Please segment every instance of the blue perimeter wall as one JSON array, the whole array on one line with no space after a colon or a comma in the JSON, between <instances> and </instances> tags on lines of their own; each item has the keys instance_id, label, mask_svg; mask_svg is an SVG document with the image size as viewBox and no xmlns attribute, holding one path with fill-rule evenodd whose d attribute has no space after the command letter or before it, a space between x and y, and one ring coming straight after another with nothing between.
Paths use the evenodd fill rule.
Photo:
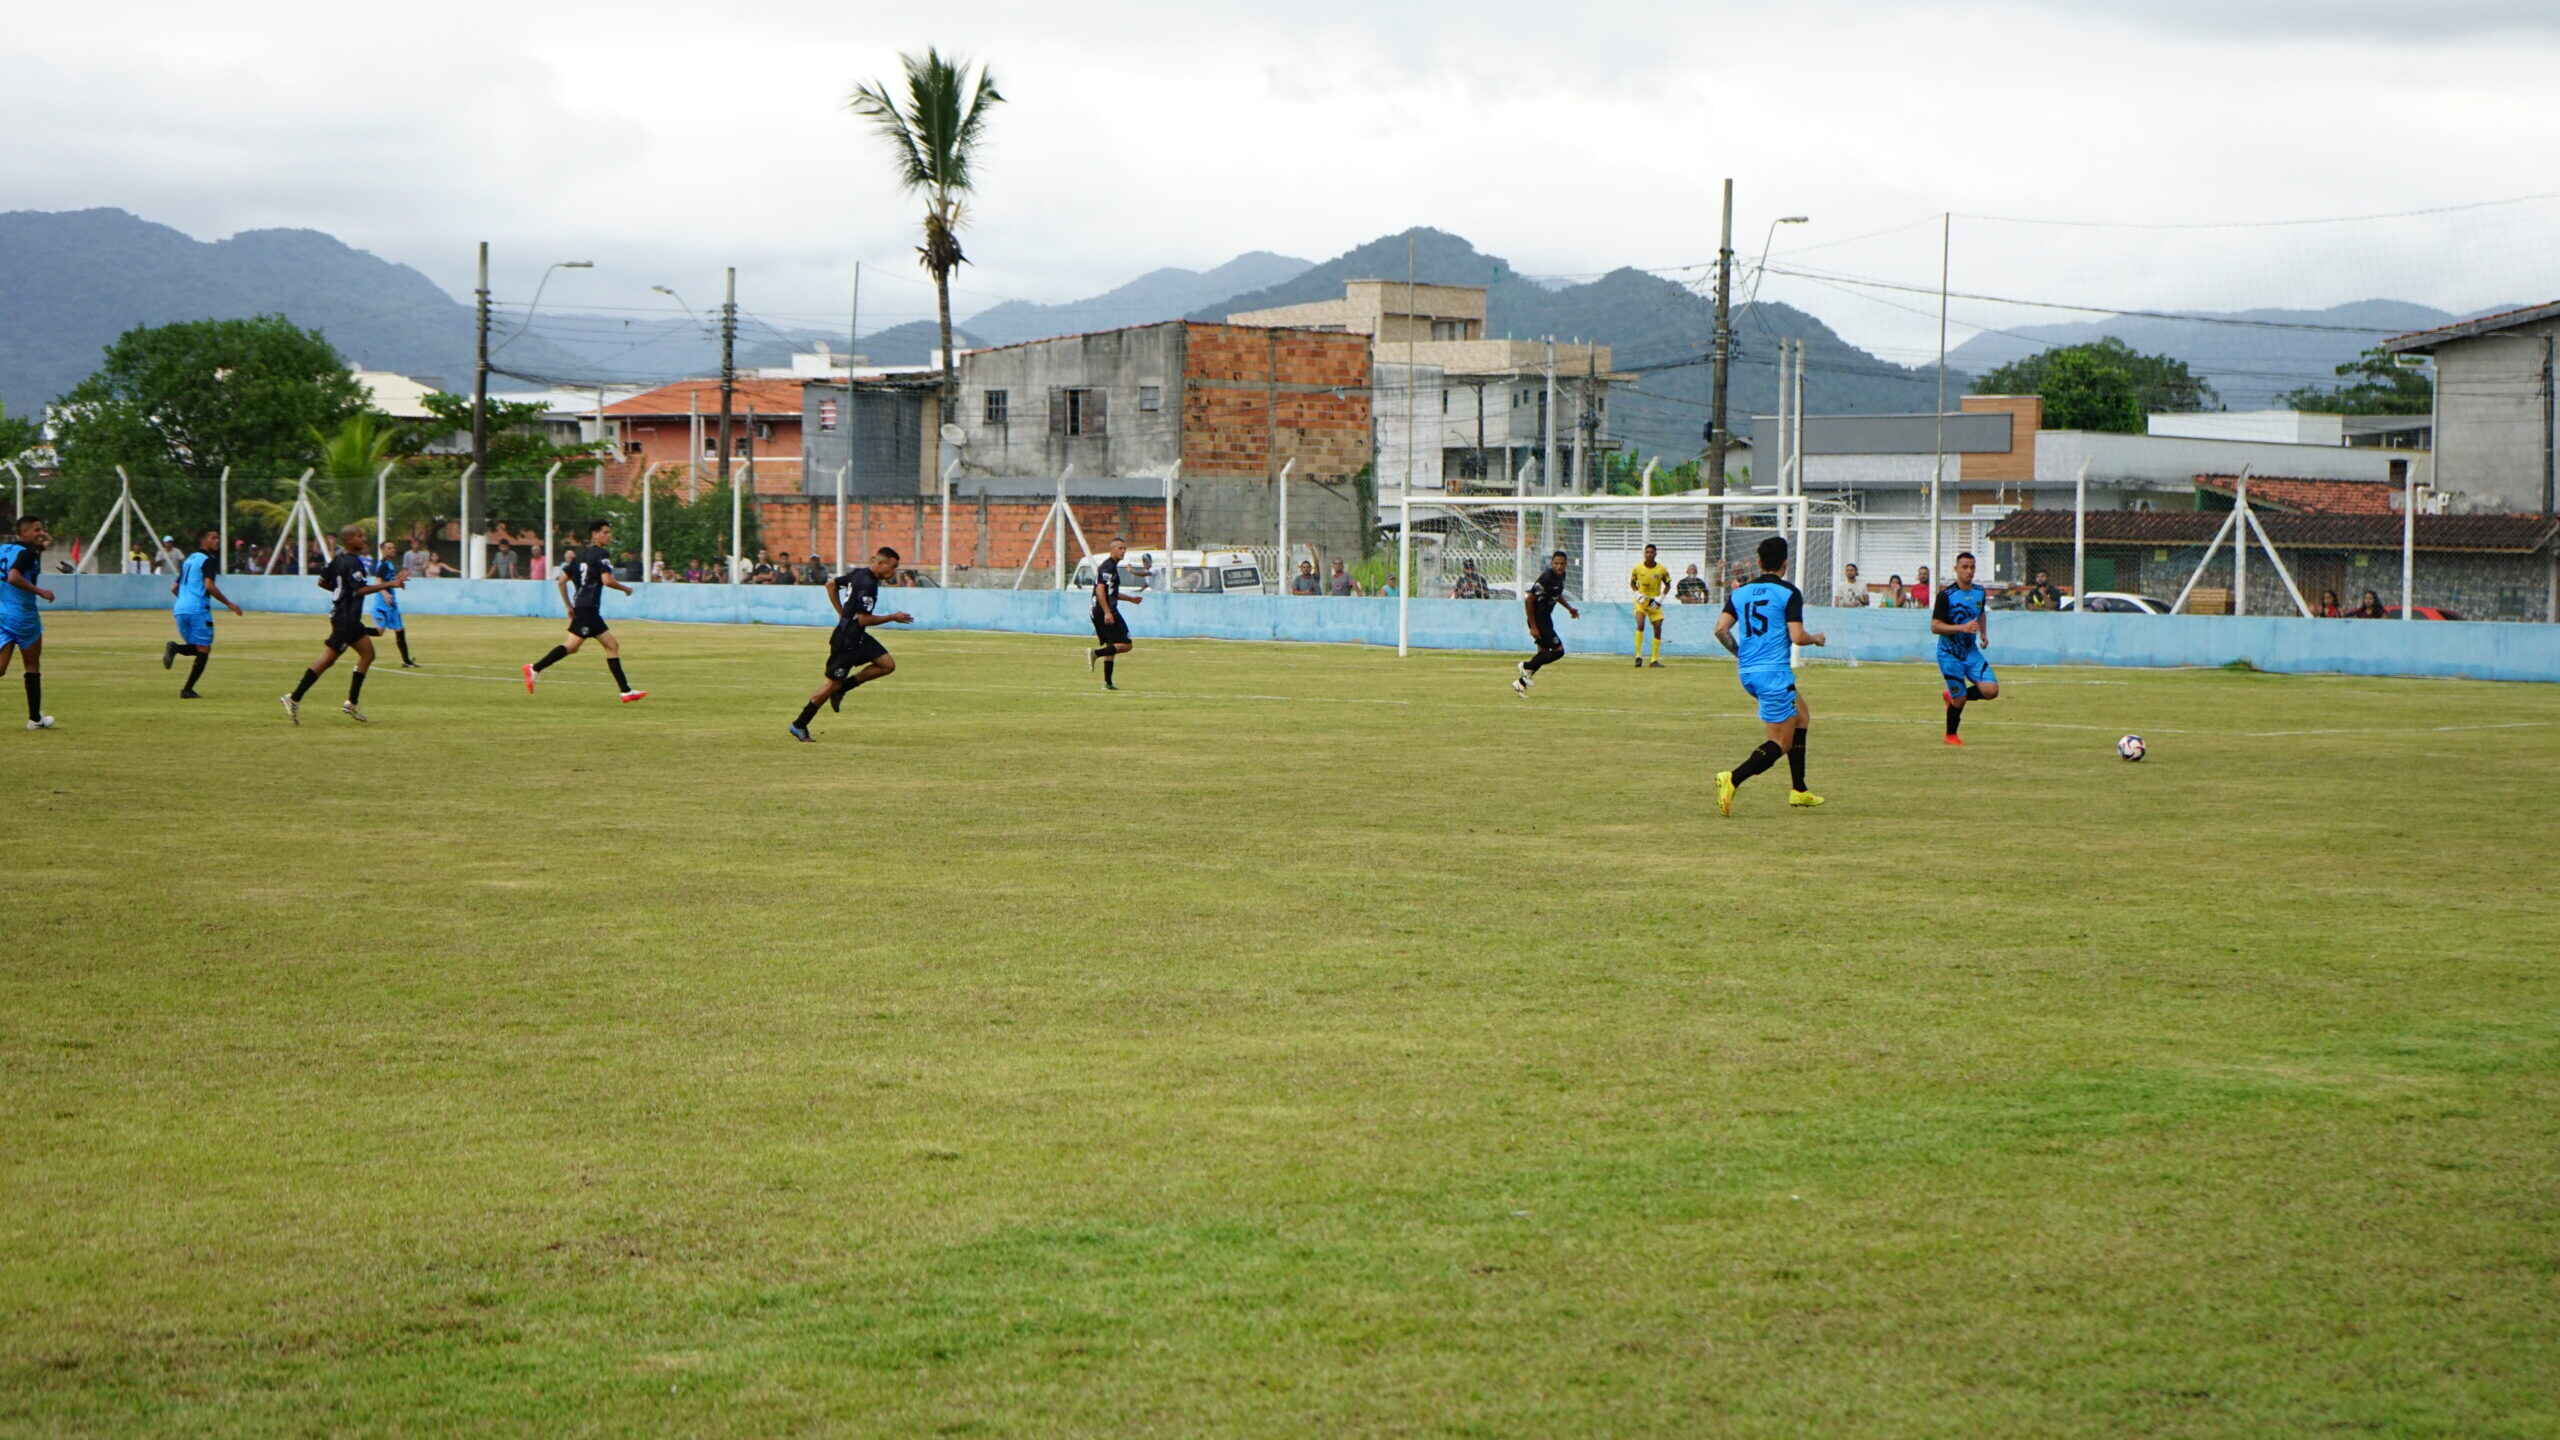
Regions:
<instances>
[{"instance_id":1,"label":"blue perimeter wall","mask_svg":"<svg viewBox=\"0 0 2560 1440\"><path fill-rule=\"evenodd\" d=\"M2217 666L2242 659L2263 670L2560 682L2560 626L2524 623L2307 620L2302 618L2143 616L1993 612L1990 657L1995 665ZM1397 640L1394 599L1167 594L1127 609L1133 635L1142 642L1150 636L1393 646ZM703 623L827 626L834 622L821 587L635 585L635 595L606 594L607 618ZM919 628L1090 635L1084 592L904 588L883 592L882 601L913 613ZM1806 622L1832 642L1819 655L1868 661L1926 662L1934 653L1924 611L1811 607ZM1410 642L1418 648L1522 653L1529 650L1520 609L1507 601L1414 600ZM419 581L401 592L403 611L411 616L476 615L563 621L555 588L547 581ZM49 576L58 600L48 610L161 609L169 602L165 576ZM320 614L330 598L308 577L230 576L221 581L226 593L252 611ZM1580 621L1559 616L1561 636L1572 651L1625 655L1634 634L1628 605L1587 605ZM1722 657L1712 637L1714 608L1672 605L1665 628L1666 653Z\"/></svg>"}]
</instances>

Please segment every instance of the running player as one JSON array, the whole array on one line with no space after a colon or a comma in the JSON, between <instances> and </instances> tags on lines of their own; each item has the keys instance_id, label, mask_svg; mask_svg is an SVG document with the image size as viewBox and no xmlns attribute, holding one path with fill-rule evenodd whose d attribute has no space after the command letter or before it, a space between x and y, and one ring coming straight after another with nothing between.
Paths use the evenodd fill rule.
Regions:
<instances>
[{"instance_id":1,"label":"running player","mask_svg":"<svg viewBox=\"0 0 2560 1440\"><path fill-rule=\"evenodd\" d=\"M631 589L614 576L609 548L613 539L610 521L598 519L589 526L589 543L575 555L556 582L569 618L569 642L556 646L540 660L524 667L523 674L527 692L533 694L538 673L579 650L587 639L594 638L602 645L622 703L632 703L645 698L648 692L631 688L619 656L619 647L600 613L600 594L605 586L629 595Z\"/></svg>"},{"instance_id":2,"label":"running player","mask_svg":"<svg viewBox=\"0 0 2560 1440\"><path fill-rule=\"evenodd\" d=\"M797 741L813 742L809 727L822 702L839 712L845 692L893 673L896 661L871 632L876 625L913 622L908 612L875 613L879 583L895 576L900 558L896 550L883 546L867 564L828 581L828 600L840 618L831 638L825 684L811 696L787 732Z\"/></svg>"},{"instance_id":3,"label":"running player","mask_svg":"<svg viewBox=\"0 0 2560 1440\"><path fill-rule=\"evenodd\" d=\"M1824 801L1806 790L1806 745L1811 713L1797 689L1790 656L1790 645L1823 646L1826 636L1804 629L1802 593L1783 577L1790 549L1784 537L1770 536L1759 543L1758 552L1763 574L1729 592L1718 621L1715 638L1736 656L1738 680L1756 702L1768 736L1736 769L1716 775L1717 809L1729 817L1739 785L1785 758L1791 774L1789 806L1816 807Z\"/></svg>"},{"instance_id":4,"label":"running player","mask_svg":"<svg viewBox=\"0 0 2560 1440\"><path fill-rule=\"evenodd\" d=\"M418 668L409 649L399 595L396 590L384 590L374 595L369 602L372 627L394 636L401 658L401 669ZM380 581L395 578L400 574L400 567L388 554L378 554L373 563L373 577Z\"/></svg>"},{"instance_id":5,"label":"running player","mask_svg":"<svg viewBox=\"0 0 2560 1440\"><path fill-rule=\"evenodd\" d=\"M1524 610L1535 653L1520 664L1512 688L1516 696L1526 698L1538 670L1564 656L1566 650L1552 623L1552 612L1560 603L1572 618L1579 619L1579 611L1565 599L1565 580L1570 558L1564 550L1553 551L1547 567L1532 580L1524 597Z\"/></svg>"},{"instance_id":6,"label":"running player","mask_svg":"<svg viewBox=\"0 0 2560 1440\"><path fill-rule=\"evenodd\" d=\"M1962 746L1958 731L1967 702L1997 700L1999 689L1995 674L1982 653L1987 647L1987 600L1984 590L1975 583L1976 559L1969 551L1955 557L1954 582L1936 592L1930 629L1937 637L1937 657L1942 676L1942 699L1945 705L1944 745Z\"/></svg>"},{"instance_id":7,"label":"running player","mask_svg":"<svg viewBox=\"0 0 2560 1440\"><path fill-rule=\"evenodd\" d=\"M1646 627L1650 621L1653 654L1651 664L1653 668L1661 668L1660 655L1664 600L1673 584L1671 573L1657 561L1657 546L1649 543L1644 546L1642 561L1630 571L1629 585L1638 595L1633 608L1636 623L1635 663L1640 669L1646 665L1645 651Z\"/></svg>"},{"instance_id":8,"label":"running player","mask_svg":"<svg viewBox=\"0 0 2560 1440\"><path fill-rule=\"evenodd\" d=\"M42 518L32 515L18 516L10 538L0 542L0 675L5 675L13 654L21 659L30 732L55 728L55 719L42 711L41 655L43 627L37 605L54 601L53 592L35 583L41 575L41 557L51 538Z\"/></svg>"},{"instance_id":9,"label":"running player","mask_svg":"<svg viewBox=\"0 0 2560 1440\"><path fill-rule=\"evenodd\" d=\"M330 559L319 575L318 586L333 593L329 635L321 655L308 669L292 693L280 699L288 719L298 726L300 703L319 678L346 650L353 649L358 657L342 713L359 722L368 720L359 707L361 691L375 653L371 634L364 621L364 596L405 584L402 578L376 582L370 563L365 558L367 543L364 530L351 524L340 533L341 551Z\"/></svg>"},{"instance_id":10,"label":"running player","mask_svg":"<svg viewBox=\"0 0 2560 1440\"><path fill-rule=\"evenodd\" d=\"M172 617L181 640L164 645L163 666L169 670L180 653L194 657L192 667L178 698L201 698L194 686L206 668L214 642L214 629L209 602L220 602L236 616L244 612L221 592L215 579L220 567L220 536L218 530L205 530L198 535L198 550L184 558L172 588Z\"/></svg>"},{"instance_id":11,"label":"running player","mask_svg":"<svg viewBox=\"0 0 2560 1440\"><path fill-rule=\"evenodd\" d=\"M1088 652L1088 670L1099 661L1105 690L1117 690L1114 681L1114 659L1134 648L1125 619L1119 612L1120 604L1142 604L1142 596L1122 596L1120 562L1127 549L1126 537L1114 537L1107 556L1096 569L1091 617L1098 644Z\"/></svg>"}]
</instances>

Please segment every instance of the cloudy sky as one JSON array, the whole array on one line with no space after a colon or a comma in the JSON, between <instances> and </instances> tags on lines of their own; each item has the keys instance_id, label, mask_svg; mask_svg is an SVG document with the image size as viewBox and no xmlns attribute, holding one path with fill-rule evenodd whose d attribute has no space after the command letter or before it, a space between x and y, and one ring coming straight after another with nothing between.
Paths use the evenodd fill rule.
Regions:
<instances>
[{"instance_id":1,"label":"cloudy sky","mask_svg":"<svg viewBox=\"0 0 2560 1440\"><path fill-rule=\"evenodd\" d=\"M1812 217L1780 232L1780 265L1933 285L1940 212L1954 212L1954 286L1989 294L2131 306L2318 305L2379 295L2463 308L2560 294L2560 200L2345 225L2240 224L2422 210L2560 189L2560 2L2528 0L2018 0L1995 4L1801 0L1793 4L1403 4L1344 19L1345 7L1128 3L769 7L451 3L366 8L259 0L199 8L96 0L15 21L0 53L0 209L118 206L209 240L254 226L313 226L467 291L474 240L494 242L499 296L523 298L548 261L592 257L598 269L555 278L544 307L663 305L653 283L713 304L724 264L741 268L741 304L778 322L839 320L854 260L869 273L865 328L931 311L909 252L915 209L842 104L855 81L894 74L897 51L935 44L989 61L1004 89L957 307L1084 296L1158 265L1208 266L1249 248L1320 258L1417 222L1454 230L1532 274L1690 265L1713 255L1719 177L1738 182L1737 248L1751 257L1777 215ZM1772 275L1762 293L1804 305L1859 342L1909 361L1935 345L1934 300ZM2075 317L1959 302L1958 318L2007 325Z\"/></svg>"}]
</instances>

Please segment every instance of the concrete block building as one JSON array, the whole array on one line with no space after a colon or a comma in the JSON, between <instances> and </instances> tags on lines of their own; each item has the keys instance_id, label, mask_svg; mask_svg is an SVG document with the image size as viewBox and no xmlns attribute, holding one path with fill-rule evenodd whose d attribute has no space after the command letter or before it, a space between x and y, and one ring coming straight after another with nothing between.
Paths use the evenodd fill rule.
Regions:
<instances>
[{"instance_id":1,"label":"concrete block building","mask_svg":"<svg viewBox=\"0 0 2560 1440\"><path fill-rule=\"evenodd\" d=\"M957 460L956 493L1051 492L1071 465L1070 498L1116 501L1162 490L1154 482L1180 464L1173 519L1183 546L1268 545L1276 533L1278 478L1287 467L1292 537L1356 555L1365 524L1352 480L1370 463L1372 370L1366 338L1343 333L1174 321L979 350L960 357L957 403L945 434L944 461Z\"/></svg>"},{"instance_id":2,"label":"concrete block building","mask_svg":"<svg viewBox=\"0 0 2560 1440\"><path fill-rule=\"evenodd\" d=\"M2555 371L2560 371L2560 300L2392 338L2382 348L2399 355L2432 357L2436 383L2435 482L2462 508L2484 512L2554 514L2556 473L2560 463L2560 396L2555 396Z\"/></svg>"}]
</instances>

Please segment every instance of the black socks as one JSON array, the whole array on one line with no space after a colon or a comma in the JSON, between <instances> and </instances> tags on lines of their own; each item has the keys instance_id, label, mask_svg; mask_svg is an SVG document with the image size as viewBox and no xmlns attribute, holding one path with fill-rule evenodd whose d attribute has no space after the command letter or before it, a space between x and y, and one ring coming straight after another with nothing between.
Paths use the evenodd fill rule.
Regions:
<instances>
[{"instance_id":1,"label":"black socks","mask_svg":"<svg viewBox=\"0 0 2560 1440\"><path fill-rule=\"evenodd\" d=\"M1968 701L1980 700L1984 699L1978 684L1968 682L1966 689L1965 696Z\"/></svg>"},{"instance_id":2,"label":"black socks","mask_svg":"<svg viewBox=\"0 0 2560 1440\"><path fill-rule=\"evenodd\" d=\"M541 672L568 656L568 652L564 646L555 645L551 651L533 665L534 671Z\"/></svg>"},{"instance_id":3,"label":"black socks","mask_svg":"<svg viewBox=\"0 0 2560 1440\"><path fill-rule=\"evenodd\" d=\"M359 668L351 675L348 702L351 705L358 703L367 673L365 669Z\"/></svg>"},{"instance_id":4,"label":"black socks","mask_svg":"<svg viewBox=\"0 0 2560 1440\"><path fill-rule=\"evenodd\" d=\"M1771 768L1786 754L1774 741L1764 741L1732 772L1734 784L1738 786L1747 780Z\"/></svg>"},{"instance_id":5,"label":"black socks","mask_svg":"<svg viewBox=\"0 0 2560 1440\"><path fill-rule=\"evenodd\" d=\"M413 664L404 629L394 632L399 653L404 664Z\"/></svg>"},{"instance_id":6,"label":"black socks","mask_svg":"<svg viewBox=\"0 0 2560 1440\"><path fill-rule=\"evenodd\" d=\"M1962 706L1950 704L1945 709L1945 733L1950 737L1958 733L1963 711Z\"/></svg>"},{"instance_id":7,"label":"black socks","mask_svg":"<svg viewBox=\"0 0 2560 1440\"><path fill-rule=\"evenodd\" d=\"M1116 653L1108 646L1098 646L1089 652L1092 658L1102 658Z\"/></svg>"},{"instance_id":8,"label":"black socks","mask_svg":"<svg viewBox=\"0 0 2560 1440\"><path fill-rule=\"evenodd\" d=\"M194 651L194 658L189 675L186 680L182 693L193 691L196 683L203 673L209 661L209 649L200 648Z\"/></svg>"},{"instance_id":9,"label":"black socks","mask_svg":"<svg viewBox=\"0 0 2560 1440\"><path fill-rule=\"evenodd\" d=\"M1107 657L1103 659L1102 668L1103 677L1106 685L1113 684L1115 659Z\"/></svg>"},{"instance_id":10,"label":"black socks","mask_svg":"<svg viewBox=\"0 0 2560 1440\"><path fill-rule=\"evenodd\" d=\"M794 722L794 727L804 729L810 724L819 709L820 701L813 700L804 705Z\"/></svg>"},{"instance_id":11,"label":"black socks","mask_svg":"<svg viewBox=\"0 0 2560 1440\"><path fill-rule=\"evenodd\" d=\"M319 678L319 671L307 668L304 675L293 691L291 698L297 702L304 698Z\"/></svg>"},{"instance_id":12,"label":"black socks","mask_svg":"<svg viewBox=\"0 0 2560 1440\"><path fill-rule=\"evenodd\" d=\"M28 669L23 675L29 721L36 721L42 719L42 707L41 696L42 686L40 673Z\"/></svg>"},{"instance_id":13,"label":"black socks","mask_svg":"<svg viewBox=\"0 0 2560 1440\"><path fill-rule=\"evenodd\" d=\"M1800 793L1806 790L1806 763L1808 726L1799 724L1787 754L1791 780L1791 788Z\"/></svg>"},{"instance_id":14,"label":"black socks","mask_svg":"<svg viewBox=\"0 0 2560 1440\"><path fill-rule=\"evenodd\" d=\"M630 693L632 688L627 679L621 660L617 656L608 658L608 667L619 690L623 693Z\"/></svg>"}]
</instances>

